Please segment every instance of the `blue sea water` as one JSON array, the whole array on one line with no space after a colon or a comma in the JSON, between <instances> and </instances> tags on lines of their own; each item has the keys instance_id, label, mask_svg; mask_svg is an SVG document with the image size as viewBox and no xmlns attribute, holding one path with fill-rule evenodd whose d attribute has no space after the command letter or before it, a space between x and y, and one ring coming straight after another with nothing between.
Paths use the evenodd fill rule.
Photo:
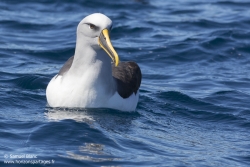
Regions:
<instances>
[{"instance_id":1,"label":"blue sea water","mask_svg":"<svg viewBox=\"0 0 250 167\"><path fill-rule=\"evenodd\" d=\"M43 0L32 1L6 0L0 0L0 159L0 166L56 166L60 167L79 166L228 166L250 166L250 52L250 2L246 0L177 0L173 1L157 0L137 0L119 1L87 0L59 0L55 1ZM47 107L45 92L48 82L56 74L67 59L74 54L76 33L76 28L81 19L94 12L100 12L110 17L113 21L113 29L111 35L112 42L122 61L135 61L140 65L143 76L140 91L140 97L136 112L124 112L108 109L55 109ZM23 155L32 155L33 157L20 157Z\"/></svg>"}]
</instances>

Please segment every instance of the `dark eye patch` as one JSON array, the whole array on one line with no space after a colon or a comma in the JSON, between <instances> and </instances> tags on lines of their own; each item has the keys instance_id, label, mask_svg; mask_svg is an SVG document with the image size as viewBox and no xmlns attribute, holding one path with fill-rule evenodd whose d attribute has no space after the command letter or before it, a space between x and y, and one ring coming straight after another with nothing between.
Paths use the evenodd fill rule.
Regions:
<instances>
[{"instance_id":1,"label":"dark eye patch","mask_svg":"<svg viewBox=\"0 0 250 167\"><path fill-rule=\"evenodd\" d=\"M89 24L89 28L92 29L97 29L97 26L93 25L95 24L87 23L88 26Z\"/></svg>"},{"instance_id":2,"label":"dark eye patch","mask_svg":"<svg viewBox=\"0 0 250 167\"><path fill-rule=\"evenodd\" d=\"M95 29L97 27L95 25L91 24L89 25L90 29Z\"/></svg>"}]
</instances>

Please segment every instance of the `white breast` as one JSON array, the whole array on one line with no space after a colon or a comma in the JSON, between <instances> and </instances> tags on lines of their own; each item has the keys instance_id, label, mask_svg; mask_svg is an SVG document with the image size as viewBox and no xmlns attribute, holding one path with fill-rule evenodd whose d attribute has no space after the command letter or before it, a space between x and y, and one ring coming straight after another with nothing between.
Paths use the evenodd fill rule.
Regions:
<instances>
[{"instance_id":1,"label":"white breast","mask_svg":"<svg viewBox=\"0 0 250 167\"><path fill-rule=\"evenodd\" d=\"M47 100L49 106L54 107L68 107L91 108L110 108L125 111L134 111L137 105L139 97L139 92L135 95L134 93L129 97L125 99L120 96L117 92L114 94L108 94L100 87L99 89L98 87L94 89L88 86L88 84L84 84L84 81L76 80L75 81L67 79L66 81L62 79L62 76L56 76L49 82L46 92Z\"/></svg>"}]
</instances>

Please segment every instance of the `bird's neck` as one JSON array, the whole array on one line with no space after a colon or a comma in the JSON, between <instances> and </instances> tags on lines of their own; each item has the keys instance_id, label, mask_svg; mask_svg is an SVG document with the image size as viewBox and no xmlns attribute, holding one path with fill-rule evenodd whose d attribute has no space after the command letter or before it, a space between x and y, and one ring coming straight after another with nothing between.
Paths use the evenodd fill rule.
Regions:
<instances>
[{"instance_id":1,"label":"bird's neck","mask_svg":"<svg viewBox=\"0 0 250 167\"><path fill-rule=\"evenodd\" d=\"M80 44L82 45L76 45L76 48L73 62L71 67L69 71L68 72L68 76L72 76L77 77L79 82L84 82L80 84L85 84L87 80L90 85L96 88L99 87L106 87L106 88L109 92L113 90L109 90L115 85L114 80L112 76L112 71L111 60L104 50L91 47L91 46Z\"/></svg>"},{"instance_id":2,"label":"bird's neck","mask_svg":"<svg viewBox=\"0 0 250 167\"><path fill-rule=\"evenodd\" d=\"M93 48L92 46L81 44L77 44L76 47L75 51L74 60L72 64L71 69L74 70L75 74L73 75L81 75L90 68L95 66L96 70L94 71L102 73L107 73L106 76L108 76L108 73L111 77L112 75L112 73L111 60L104 50L100 48Z\"/></svg>"}]
</instances>

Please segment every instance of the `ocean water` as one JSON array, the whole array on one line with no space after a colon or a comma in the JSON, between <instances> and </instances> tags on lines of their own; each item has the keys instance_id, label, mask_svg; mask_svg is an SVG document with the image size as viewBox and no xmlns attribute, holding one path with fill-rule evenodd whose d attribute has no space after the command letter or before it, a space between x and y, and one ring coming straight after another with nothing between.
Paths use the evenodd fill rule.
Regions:
<instances>
[{"instance_id":1,"label":"ocean water","mask_svg":"<svg viewBox=\"0 0 250 167\"><path fill-rule=\"evenodd\" d=\"M177 0L173 1L157 0L135 0L119 1L87 0L59 0L55 1L43 0L32 1L6 0L0 0L0 162L0 166L56 166L60 167L79 166L209 166L250 166L250 33L250 0ZM143 75L138 106L135 112L124 112L108 109L54 109L47 106L45 93L46 87L51 78L56 74L67 59L74 54L77 25L83 17L96 12L100 12L113 19L113 29L111 33L111 40L122 61L134 61L139 64Z\"/></svg>"}]
</instances>

